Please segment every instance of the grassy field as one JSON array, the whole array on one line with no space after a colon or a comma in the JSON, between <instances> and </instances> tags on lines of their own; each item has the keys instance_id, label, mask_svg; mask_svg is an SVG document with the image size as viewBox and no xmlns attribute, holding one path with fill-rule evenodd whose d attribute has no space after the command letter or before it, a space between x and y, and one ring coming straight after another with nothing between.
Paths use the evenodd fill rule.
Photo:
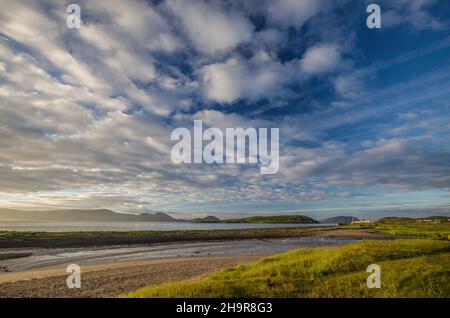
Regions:
<instances>
[{"instance_id":1,"label":"grassy field","mask_svg":"<svg viewBox=\"0 0 450 318\"><path fill-rule=\"evenodd\" d=\"M422 219L387 217L388 218L383 218L376 222L371 224L356 224L344 226L340 228L357 229L365 229L371 232L375 232L398 236L410 236L427 237L435 239L450 240L450 224L447 217L436 217L429 222L427 222Z\"/></svg>"},{"instance_id":2,"label":"grassy field","mask_svg":"<svg viewBox=\"0 0 450 318\"><path fill-rule=\"evenodd\" d=\"M32 253L0 253L0 261L4 260L20 258L27 257L32 255Z\"/></svg>"},{"instance_id":3,"label":"grassy field","mask_svg":"<svg viewBox=\"0 0 450 318\"><path fill-rule=\"evenodd\" d=\"M147 287L126 295L124 297L239 297L402 297L450 297L450 242L427 239L419 239L407 240L399 239L397 240L387 240L367 241L339 247L310 249L302 249L266 258L252 265L236 267L215 273L203 279ZM366 284L367 276L366 269L369 264L378 264L381 268L381 289L369 289Z\"/></svg>"}]
</instances>

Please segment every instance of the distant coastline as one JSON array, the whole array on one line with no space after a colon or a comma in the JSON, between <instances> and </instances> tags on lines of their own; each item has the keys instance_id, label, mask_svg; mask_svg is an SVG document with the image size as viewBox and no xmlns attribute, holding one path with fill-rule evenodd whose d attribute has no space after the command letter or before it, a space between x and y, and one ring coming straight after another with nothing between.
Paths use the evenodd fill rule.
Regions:
<instances>
[{"instance_id":1,"label":"distant coastline","mask_svg":"<svg viewBox=\"0 0 450 318\"><path fill-rule=\"evenodd\" d=\"M0 221L92 221L123 222L181 222L204 223L296 223L305 223L309 224L316 223L321 223L309 217L301 215L288 215L256 216L222 220L214 216L208 216L200 218L188 219L177 219L163 212L132 214L118 213L108 209L83 210L77 209L38 211L29 211L6 209L0 209Z\"/></svg>"}]
</instances>

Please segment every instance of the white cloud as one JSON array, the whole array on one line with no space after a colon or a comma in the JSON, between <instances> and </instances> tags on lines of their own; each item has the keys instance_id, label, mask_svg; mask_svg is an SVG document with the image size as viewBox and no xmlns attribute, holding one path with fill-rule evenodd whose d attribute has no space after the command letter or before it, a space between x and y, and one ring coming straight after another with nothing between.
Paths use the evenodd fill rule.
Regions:
<instances>
[{"instance_id":1,"label":"white cloud","mask_svg":"<svg viewBox=\"0 0 450 318\"><path fill-rule=\"evenodd\" d=\"M156 71L151 61L146 60L136 55L130 54L125 51L116 51L114 55L106 58L104 62L108 66L124 76L145 82L153 81L156 77Z\"/></svg>"},{"instance_id":2,"label":"white cloud","mask_svg":"<svg viewBox=\"0 0 450 318\"><path fill-rule=\"evenodd\" d=\"M212 4L200 1L184 0L169 0L167 5L171 11L181 20L182 26L182 31L186 33L190 40L194 45L196 49L204 53L209 54L222 53L231 50L241 43L248 41L251 37L253 27L245 17L239 13L234 11L227 12Z\"/></svg>"},{"instance_id":3,"label":"white cloud","mask_svg":"<svg viewBox=\"0 0 450 318\"><path fill-rule=\"evenodd\" d=\"M0 1L0 137L0 206L93 207L103 206L126 211L167 204L256 201L321 199L340 195L327 193L324 189L330 184L344 186L352 183L364 186L378 184L414 188L449 188L448 155L442 147L446 142L434 144L434 152L426 152L426 141L403 138L405 132L441 129L436 135L447 136L449 125L445 122L417 122L424 117L410 118L410 127L389 131L399 139L377 139L348 143L327 140L330 130L355 124L394 109L390 103L337 107L326 105L301 114L277 113L277 118L254 116L267 110L255 103L247 110L220 111L205 100L226 104L242 100L251 103L267 98L270 105L287 105L286 110L302 107L301 102L310 98L307 80L316 74L332 73L336 91L343 96L354 96L361 75L348 69L341 71L343 49L322 39L322 32L302 31L293 45L287 27L299 28L322 10L317 1L228 1L226 6L220 1L169 1L167 5L143 0L104 2L88 0L81 3L85 23L79 31L65 28L65 2L43 0L38 2ZM282 146L280 174L262 180L257 169L235 166L173 165L170 159L170 131L177 126L191 127L194 118L203 119L206 127L279 127ZM408 109L424 96L443 96L448 90L448 78L424 82L399 93ZM258 14L265 15L268 22L262 29L254 30L248 16L256 6ZM317 37L323 42L308 49L301 58L304 37L308 41ZM281 53L288 46L294 53L291 60L282 62ZM299 103L294 104L288 84L294 84ZM248 6L248 11L238 11L242 6ZM409 162L402 162L396 158L408 158Z\"/></svg>"},{"instance_id":4,"label":"white cloud","mask_svg":"<svg viewBox=\"0 0 450 318\"><path fill-rule=\"evenodd\" d=\"M437 4L438 0L391 0L382 5L382 8L386 8L382 15L382 27L396 27L402 25L407 25L419 30L429 29L436 30L441 30L448 26L448 22L443 22L432 13L430 11L430 7Z\"/></svg>"},{"instance_id":5,"label":"white cloud","mask_svg":"<svg viewBox=\"0 0 450 318\"><path fill-rule=\"evenodd\" d=\"M324 6L323 0L275 0L273 1L268 1L267 8L267 16L269 20L278 25L285 27L293 26L294 27L299 28L310 18L320 12L320 11Z\"/></svg>"},{"instance_id":6,"label":"white cloud","mask_svg":"<svg viewBox=\"0 0 450 318\"><path fill-rule=\"evenodd\" d=\"M61 20L57 19L53 20L48 18L40 7L25 1L8 2L0 2L0 22L2 25L2 32L10 38L32 49L41 54L51 63L63 73L62 78L69 83L88 86L93 89L105 91L109 89L108 85L97 78L88 65L79 60L67 51L64 46L64 42L60 35L61 29L58 24Z\"/></svg>"},{"instance_id":7,"label":"white cloud","mask_svg":"<svg viewBox=\"0 0 450 318\"><path fill-rule=\"evenodd\" d=\"M355 73L344 74L336 77L334 81L334 86L337 93L341 96L345 98L355 98L360 96L363 91L363 81L360 74L357 72L353 72Z\"/></svg>"},{"instance_id":8,"label":"white cloud","mask_svg":"<svg viewBox=\"0 0 450 318\"><path fill-rule=\"evenodd\" d=\"M102 25L108 28L101 35L106 35L106 39L100 37L92 38L101 45L104 45L100 42L105 42L110 38L109 33L118 38L124 47L128 44L151 50L160 50L168 52L176 51L182 47L180 40L174 35L170 25L157 11L155 7L149 5L146 1L140 0L123 1L119 0L111 0L106 3L93 0L89 0L85 3L88 11L105 18L102 19Z\"/></svg>"},{"instance_id":9,"label":"white cloud","mask_svg":"<svg viewBox=\"0 0 450 318\"><path fill-rule=\"evenodd\" d=\"M285 80L290 80L289 72L287 68L264 52L260 51L249 60L243 60L236 58L231 58L223 63L212 64L203 67L200 72L203 88L205 95L208 99L216 102L229 103L233 102L241 98L252 100L257 100L266 97L273 96L277 91L281 92L281 87Z\"/></svg>"},{"instance_id":10,"label":"white cloud","mask_svg":"<svg viewBox=\"0 0 450 318\"><path fill-rule=\"evenodd\" d=\"M336 70L339 66L342 60L338 49L336 45L330 44L317 44L306 51L300 61L300 66L302 71L309 74L317 74L329 72Z\"/></svg>"}]
</instances>

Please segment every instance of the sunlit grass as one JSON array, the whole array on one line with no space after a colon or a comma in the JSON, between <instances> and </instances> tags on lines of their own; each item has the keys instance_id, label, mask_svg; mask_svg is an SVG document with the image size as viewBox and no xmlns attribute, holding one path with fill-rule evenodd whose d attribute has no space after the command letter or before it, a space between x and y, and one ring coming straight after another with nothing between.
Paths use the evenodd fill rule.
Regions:
<instances>
[{"instance_id":1,"label":"sunlit grass","mask_svg":"<svg viewBox=\"0 0 450 318\"><path fill-rule=\"evenodd\" d=\"M338 247L298 250L266 258L252 265L237 267L215 273L203 279L147 287L128 294L126 297L281 297L450 297L450 242L433 240L379 240L369 241ZM382 273L382 289L370 289L366 286L367 266L374 263L380 265Z\"/></svg>"},{"instance_id":2,"label":"sunlit grass","mask_svg":"<svg viewBox=\"0 0 450 318\"><path fill-rule=\"evenodd\" d=\"M369 224L356 224L345 226L345 228L354 229L365 229L372 232L377 232L397 236L406 236L429 237L435 239L450 240L450 224L448 221L439 223L424 222L417 219L403 218L395 218L391 217L389 218L384 218L375 223Z\"/></svg>"}]
</instances>

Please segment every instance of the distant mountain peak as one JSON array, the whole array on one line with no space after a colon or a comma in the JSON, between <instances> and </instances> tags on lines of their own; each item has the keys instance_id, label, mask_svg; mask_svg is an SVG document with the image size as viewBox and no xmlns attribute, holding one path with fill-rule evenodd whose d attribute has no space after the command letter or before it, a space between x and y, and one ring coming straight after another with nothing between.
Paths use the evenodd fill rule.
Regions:
<instances>
[{"instance_id":1,"label":"distant mountain peak","mask_svg":"<svg viewBox=\"0 0 450 318\"><path fill-rule=\"evenodd\" d=\"M350 224L354 221L359 221L359 219L353 216L334 216L336 217L332 217L325 219L319 221L322 223L329 223L346 224Z\"/></svg>"},{"instance_id":2,"label":"distant mountain peak","mask_svg":"<svg viewBox=\"0 0 450 318\"><path fill-rule=\"evenodd\" d=\"M38 211L25 211L5 209L0 209L0 221L4 220L19 221L97 221L112 221L131 222L136 221L159 222L175 222L186 221L182 220L176 219L165 213L159 212L154 214L150 213L130 214L118 213L108 209L98 209L88 210L74 209L60 210Z\"/></svg>"},{"instance_id":3,"label":"distant mountain peak","mask_svg":"<svg viewBox=\"0 0 450 318\"><path fill-rule=\"evenodd\" d=\"M218 218L212 215L201 218L196 218L191 220L191 222L196 223L219 223L222 221Z\"/></svg>"}]
</instances>

